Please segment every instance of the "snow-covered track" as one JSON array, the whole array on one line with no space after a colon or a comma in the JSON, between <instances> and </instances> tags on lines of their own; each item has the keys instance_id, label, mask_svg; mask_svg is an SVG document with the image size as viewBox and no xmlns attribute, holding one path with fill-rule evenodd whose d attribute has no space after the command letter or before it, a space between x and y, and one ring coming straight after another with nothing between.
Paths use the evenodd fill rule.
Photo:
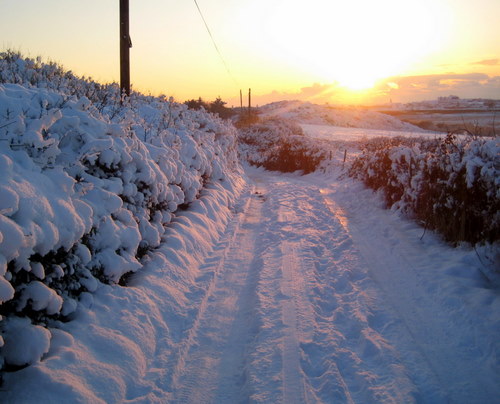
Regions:
<instances>
[{"instance_id":1,"label":"snow-covered track","mask_svg":"<svg viewBox=\"0 0 500 404\"><path fill-rule=\"evenodd\" d=\"M228 231L229 240L222 241L201 269L208 274L214 274L197 310L194 322L180 348L172 381L172 395L174 402L199 403L271 402L276 403L359 402L413 402L413 385L404 372L396 351L380 332L393 318L379 307L376 322L370 307L376 299L375 283L371 280L347 231L333 212L328 209L316 186L303 186L299 189L291 182L267 174L255 177L256 189L240 218L241 222Z\"/></svg>"}]
</instances>

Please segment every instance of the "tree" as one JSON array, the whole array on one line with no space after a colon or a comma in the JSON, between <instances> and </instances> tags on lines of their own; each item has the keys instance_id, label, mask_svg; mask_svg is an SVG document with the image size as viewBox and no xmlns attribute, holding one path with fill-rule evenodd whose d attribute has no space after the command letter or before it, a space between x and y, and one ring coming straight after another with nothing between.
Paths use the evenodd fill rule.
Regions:
<instances>
[{"instance_id":1,"label":"tree","mask_svg":"<svg viewBox=\"0 0 500 404\"><path fill-rule=\"evenodd\" d=\"M184 104L188 106L189 109L199 110L203 107L207 111L212 113L217 114L223 119L228 119L234 115L234 111L231 109L224 106L228 103L222 100L219 95L215 100L210 103L205 102L200 96L197 100L192 99L184 102Z\"/></svg>"},{"instance_id":2,"label":"tree","mask_svg":"<svg viewBox=\"0 0 500 404\"><path fill-rule=\"evenodd\" d=\"M192 99L184 102L184 104L188 106L189 109L199 110L200 109L203 107L204 109L208 111L209 110L209 106L205 101L204 102L200 96L197 100Z\"/></svg>"},{"instance_id":3,"label":"tree","mask_svg":"<svg viewBox=\"0 0 500 404\"><path fill-rule=\"evenodd\" d=\"M217 114L223 119L227 119L234 115L234 113L232 109L225 107L226 103L226 102L222 100L220 96L218 96L214 101L210 103L209 110L211 112L215 114Z\"/></svg>"}]
</instances>

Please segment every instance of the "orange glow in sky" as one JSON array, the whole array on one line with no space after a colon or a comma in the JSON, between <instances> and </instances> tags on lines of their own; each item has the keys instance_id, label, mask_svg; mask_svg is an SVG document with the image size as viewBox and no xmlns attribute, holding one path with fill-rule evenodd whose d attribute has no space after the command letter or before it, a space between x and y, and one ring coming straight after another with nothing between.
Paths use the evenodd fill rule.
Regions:
<instances>
[{"instance_id":1,"label":"orange glow in sky","mask_svg":"<svg viewBox=\"0 0 500 404\"><path fill-rule=\"evenodd\" d=\"M331 103L407 101L452 94L467 97L500 98L500 1L496 0L326 0L197 0L229 69L229 74L214 47L193 2L172 0L130 0L132 49L131 54L132 87L146 93L172 95L179 100L202 97L209 100L219 96L233 104L239 104L239 89L252 88L255 102L260 104L281 99L298 99ZM62 63L67 69L103 82L119 81L118 1L38 0L8 1L0 0L0 48L19 50L27 56L40 56Z\"/></svg>"}]
</instances>

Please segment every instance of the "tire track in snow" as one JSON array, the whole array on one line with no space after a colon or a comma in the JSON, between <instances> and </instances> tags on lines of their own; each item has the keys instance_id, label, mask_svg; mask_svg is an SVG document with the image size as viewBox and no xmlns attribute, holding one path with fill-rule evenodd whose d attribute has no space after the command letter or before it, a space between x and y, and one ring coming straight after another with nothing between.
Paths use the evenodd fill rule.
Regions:
<instances>
[{"instance_id":1,"label":"tire track in snow","mask_svg":"<svg viewBox=\"0 0 500 404\"><path fill-rule=\"evenodd\" d=\"M296 403L307 403L306 392L300 366L300 357L298 332L297 302L300 297L299 293L303 293L302 288L298 287L298 277L296 273L301 266L294 247L292 243L284 241L282 245L282 250L283 262L282 266L283 278L281 291L284 297L282 303L283 311L282 316L284 328L283 369L283 402L291 404Z\"/></svg>"},{"instance_id":2,"label":"tire track in snow","mask_svg":"<svg viewBox=\"0 0 500 404\"><path fill-rule=\"evenodd\" d=\"M318 402L396 402L413 402L411 381L406 377L401 367L395 349L387 341L383 335L383 328L391 324L391 317L381 306L373 283L369 279L352 240L337 217L328 210L321 198L317 198L319 191L315 186L309 186L307 190L309 194L309 212L315 212L307 226L316 230L306 239L309 252L308 260L314 267L314 290L313 297L316 327L313 341L301 345L304 352L304 369L316 391ZM375 316L374 311L378 311L379 323L375 326L372 320Z\"/></svg>"},{"instance_id":3,"label":"tire track in snow","mask_svg":"<svg viewBox=\"0 0 500 404\"><path fill-rule=\"evenodd\" d=\"M225 238L216 249L215 255L208 258L202 270L207 273L213 272L214 276L208 287L197 312L196 319L187 333L184 343L180 346L172 381L173 401L180 403L230 403L245 402L248 394L245 390L245 359L246 345L250 342L255 326L252 319L257 272L251 270L258 264L260 254L257 250L256 238L260 224L259 220L262 201L254 195L248 201L241 216L230 228Z\"/></svg>"}]
</instances>

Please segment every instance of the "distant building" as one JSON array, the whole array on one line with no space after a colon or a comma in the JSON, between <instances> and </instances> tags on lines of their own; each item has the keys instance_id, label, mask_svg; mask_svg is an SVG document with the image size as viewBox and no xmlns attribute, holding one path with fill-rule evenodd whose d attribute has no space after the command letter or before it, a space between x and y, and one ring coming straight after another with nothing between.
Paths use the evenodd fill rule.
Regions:
<instances>
[{"instance_id":1,"label":"distant building","mask_svg":"<svg viewBox=\"0 0 500 404\"><path fill-rule=\"evenodd\" d=\"M439 97L435 100L429 100L416 102L412 102L404 104L392 104L392 110L407 110L412 111L456 109L465 110L500 110L500 100L484 99L480 98L468 99L462 99L455 95L448 95L450 96Z\"/></svg>"},{"instance_id":2,"label":"distant building","mask_svg":"<svg viewBox=\"0 0 500 404\"><path fill-rule=\"evenodd\" d=\"M438 97L437 103L439 107L447 109L450 108L457 108L461 107L461 101L459 97L454 95L449 95L451 96L443 97Z\"/></svg>"}]
</instances>

